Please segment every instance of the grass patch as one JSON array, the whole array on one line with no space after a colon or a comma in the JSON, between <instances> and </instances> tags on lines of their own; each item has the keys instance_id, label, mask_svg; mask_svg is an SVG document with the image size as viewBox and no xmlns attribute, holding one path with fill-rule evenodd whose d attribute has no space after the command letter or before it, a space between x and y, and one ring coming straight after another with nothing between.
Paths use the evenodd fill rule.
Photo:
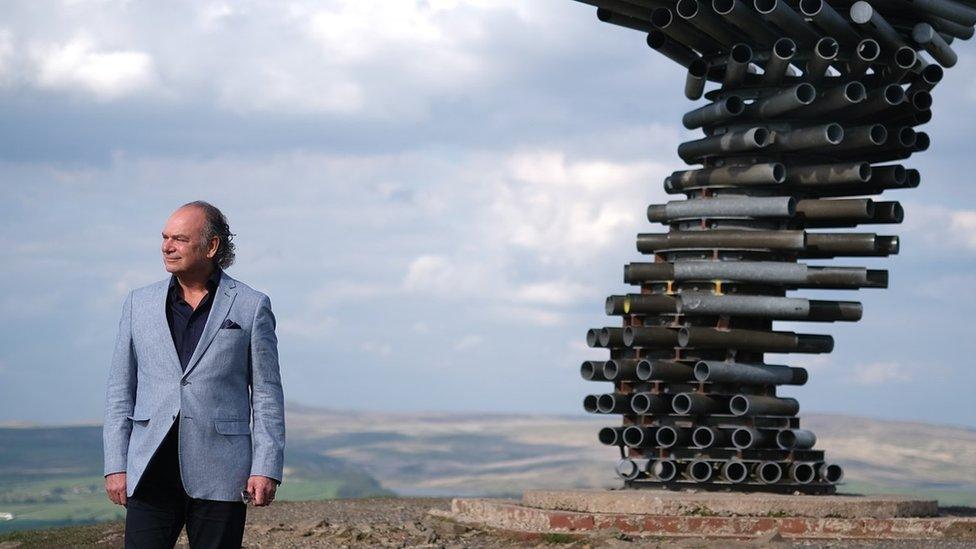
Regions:
<instances>
[{"instance_id":1,"label":"grass patch","mask_svg":"<svg viewBox=\"0 0 976 549\"><path fill-rule=\"evenodd\" d=\"M320 480L292 479L288 478L276 491L276 500L283 501L303 501L335 499L343 483L341 481L329 479Z\"/></svg>"},{"instance_id":2,"label":"grass patch","mask_svg":"<svg viewBox=\"0 0 976 549\"><path fill-rule=\"evenodd\" d=\"M74 478L56 478L14 482L9 480L0 484L0 512L14 513L14 520L0 520L0 533L25 530L32 530L71 525L84 525L124 519L125 509L109 502L104 490L104 477L85 476ZM288 477L277 493L276 499L280 501L305 501L333 499L347 497L392 496L393 493L380 487L368 477L347 479L305 479Z\"/></svg>"},{"instance_id":3,"label":"grass patch","mask_svg":"<svg viewBox=\"0 0 976 549\"><path fill-rule=\"evenodd\" d=\"M7 521L0 521L0 532L54 527L58 526L90 524L121 519L124 515L124 509L111 503L104 492L103 477L98 476L38 479L26 481L7 481L2 483L2 493L0 493L0 512L11 512L15 519Z\"/></svg>"},{"instance_id":4,"label":"grass patch","mask_svg":"<svg viewBox=\"0 0 976 549\"><path fill-rule=\"evenodd\" d=\"M568 544L576 542L578 538L574 535L561 533L546 533L541 535L541 538L544 542L552 544Z\"/></svg>"},{"instance_id":5,"label":"grass patch","mask_svg":"<svg viewBox=\"0 0 976 549\"><path fill-rule=\"evenodd\" d=\"M702 505L698 505L688 510L684 513L687 516L702 516L704 517L714 516L718 515L706 506Z\"/></svg>"},{"instance_id":6,"label":"grass patch","mask_svg":"<svg viewBox=\"0 0 976 549\"><path fill-rule=\"evenodd\" d=\"M976 492L971 491L898 487L892 487L857 481L852 481L839 486L839 490L845 493L852 493L869 495L874 494L899 494L921 499L933 499L938 501L940 506L961 506L976 507Z\"/></svg>"},{"instance_id":7,"label":"grass patch","mask_svg":"<svg viewBox=\"0 0 976 549\"><path fill-rule=\"evenodd\" d=\"M40 525L34 529L4 533L0 533L0 542L19 542L27 547L87 547L96 545L98 541L102 540L106 530L113 529L111 525L104 523L96 525L48 527ZM113 527L119 531L124 527L120 524Z\"/></svg>"}]
</instances>

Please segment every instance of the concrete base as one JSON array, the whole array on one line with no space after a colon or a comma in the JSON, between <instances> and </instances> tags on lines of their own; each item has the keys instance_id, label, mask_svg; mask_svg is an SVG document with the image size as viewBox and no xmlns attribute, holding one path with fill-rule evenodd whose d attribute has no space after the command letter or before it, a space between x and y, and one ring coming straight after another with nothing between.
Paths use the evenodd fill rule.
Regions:
<instances>
[{"instance_id":1,"label":"concrete base","mask_svg":"<svg viewBox=\"0 0 976 549\"><path fill-rule=\"evenodd\" d=\"M567 534L584 536L612 532L621 532L634 536L749 539L777 532L782 538L801 539L947 539L976 540L976 517L938 517L936 502L892 496L792 496L761 494L692 493L646 490L596 491L581 490L577 491L527 491L521 501L490 499L454 499L451 512L439 512L439 516L467 524L492 528L523 535Z\"/></svg>"},{"instance_id":2,"label":"concrete base","mask_svg":"<svg viewBox=\"0 0 976 549\"><path fill-rule=\"evenodd\" d=\"M542 509L594 513L635 514L676 516L747 516L762 517L779 516L825 518L884 518L937 516L938 505L936 500L923 500L891 495L873 496L837 495L788 495L756 493L706 492L688 492L642 489L638 490L532 490L524 492L521 505Z\"/></svg>"}]
</instances>

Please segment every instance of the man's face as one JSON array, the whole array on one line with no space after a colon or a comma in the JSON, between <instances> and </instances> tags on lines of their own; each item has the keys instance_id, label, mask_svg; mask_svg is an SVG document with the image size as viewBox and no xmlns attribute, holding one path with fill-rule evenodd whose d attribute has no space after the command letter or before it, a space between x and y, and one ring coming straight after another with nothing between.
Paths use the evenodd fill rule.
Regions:
<instances>
[{"instance_id":1,"label":"man's face","mask_svg":"<svg viewBox=\"0 0 976 549\"><path fill-rule=\"evenodd\" d=\"M162 232L162 244L161 249L166 270L171 273L176 274L195 272L204 272L209 270L216 248L217 238L212 239L208 244L203 241L203 234L205 223L205 216L202 209L195 207L185 207L175 211L167 221Z\"/></svg>"}]
</instances>

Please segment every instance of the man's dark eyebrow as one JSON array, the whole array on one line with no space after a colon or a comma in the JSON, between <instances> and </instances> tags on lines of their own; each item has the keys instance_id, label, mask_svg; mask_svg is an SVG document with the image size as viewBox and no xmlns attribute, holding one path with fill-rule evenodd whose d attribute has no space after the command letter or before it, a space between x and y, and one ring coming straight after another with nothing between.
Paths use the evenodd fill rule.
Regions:
<instances>
[{"instance_id":1,"label":"man's dark eyebrow","mask_svg":"<svg viewBox=\"0 0 976 549\"><path fill-rule=\"evenodd\" d=\"M179 234L170 235L174 238L190 238L186 235L182 234L177 233ZM162 232L161 235L164 239L168 236L165 232Z\"/></svg>"}]
</instances>

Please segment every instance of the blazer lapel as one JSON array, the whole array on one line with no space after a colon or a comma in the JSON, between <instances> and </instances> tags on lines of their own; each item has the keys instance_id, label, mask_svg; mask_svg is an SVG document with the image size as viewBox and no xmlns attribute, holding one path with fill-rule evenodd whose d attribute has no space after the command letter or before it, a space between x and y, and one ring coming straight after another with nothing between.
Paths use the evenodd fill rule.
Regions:
<instances>
[{"instance_id":1,"label":"blazer lapel","mask_svg":"<svg viewBox=\"0 0 976 549\"><path fill-rule=\"evenodd\" d=\"M169 325L166 312L169 289L168 283L163 283L154 300L155 313L154 318L155 328L155 332L161 340L158 345L163 351L165 358L173 367L178 374L182 375L182 370Z\"/></svg>"},{"instance_id":2,"label":"blazer lapel","mask_svg":"<svg viewBox=\"0 0 976 549\"><path fill-rule=\"evenodd\" d=\"M182 377L186 377L199 361L216 336L221 325L227 317L236 296L236 282L225 273L222 273L220 282L215 292L213 304L199 341L187 365Z\"/></svg>"}]
</instances>

